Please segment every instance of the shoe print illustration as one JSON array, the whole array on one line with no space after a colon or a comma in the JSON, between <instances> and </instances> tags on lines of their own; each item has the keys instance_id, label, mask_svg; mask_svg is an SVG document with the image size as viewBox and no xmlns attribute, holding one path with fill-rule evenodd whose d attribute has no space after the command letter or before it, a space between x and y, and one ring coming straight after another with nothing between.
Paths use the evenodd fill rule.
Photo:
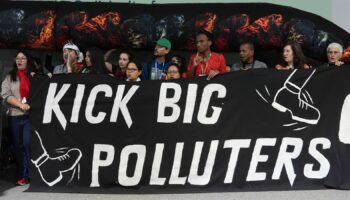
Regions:
<instances>
[{"instance_id":1,"label":"shoe print illustration","mask_svg":"<svg viewBox=\"0 0 350 200\"><path fill-rule=\"evenodd\" d=\"M316 70L313 70L307 79L306 79L301 87L292 82L291 80L293 76L297 71L296 68L288 77L281 88L272 97L267 87L265 85L265 90L268 97L270 98L266 98L256 89L257 94L267 103L271 104L272 107L281 112L288 112L294 122L293 123L282 125L285 126L293 126L302 123L309 125L313 125L317 124L321 116L320 110L313 105L313 100L309 92L304 88L308 82L314 74ZM307 128L307 125L302 127L296 128L293 130L298 131ZM270 101L266 100L270 99Z\"/></svg>"},{"instance_id":2,"label":"shoe print illustration","mask_svg":"<svg viewBox=\"0 0 350 200\"><path fill-rule=\"evenodd\" d=\"M339 131L338 135L340 142L344 143L345 144L350 144L350 94L348 94L345 99L342 107L339 126Z\"/></svg>"},{"instance_id":3,"label":"shoe print illustration","mask_svg":"<svg viewBox=\"0 0 350 200\"><path fill-rule=\"evenodd\" d=\"M77 148L61 148L56 151L63 154L56 157L50 157L47 152L42 142L42 140L38 132L35 131L37 137L40 143L43 153L35 160L31 160L37 169L42 179L45 183L51 187L61 181L63 177L63 173L72 171L71 177L67 184L70 184L78 170L77 175L78 179L80 178L80 167L79 162L82 156L82 151Z\"/></svg>"}]
</instances>

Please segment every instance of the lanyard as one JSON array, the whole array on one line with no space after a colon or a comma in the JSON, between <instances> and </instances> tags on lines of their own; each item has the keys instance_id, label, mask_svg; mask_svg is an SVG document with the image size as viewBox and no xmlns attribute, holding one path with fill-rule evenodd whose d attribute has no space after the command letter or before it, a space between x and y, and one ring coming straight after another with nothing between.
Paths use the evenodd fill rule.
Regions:
<instances>
[{"instance_id":1,"label":"lanyard","mask_svg":"<svg viewBox=\"0 0 350 200\"><path fill-rule=\"evenodd\" d=\"M204 73L205 75L208 67L209 58L210 60L211 56L211 53L210 53L208 58L207 59L205 63L205 67L203 70L203 65L201 65L201 72L202 76ZM204 57L203 59L203 64L204 62ZM197 54L198 56L198 53Z\"/></svg>"},{"instance_id":2,"label":"lanyard","mask_svg":"<svg viewBox=\"0 0 350 200\"><path fill-rule=\"evenodd\" d=\"M158 67L158 63L156 58L155 61L155 65L154 63L155 69L155 74L156 78L162 79L160 78L162 77L158 75L158 69L159 71ZM161 65L161 72L164 72L165 64L165 63L164 61Z\"/></svg>"},{"instance_id":3,"label":"lanyard","mask_svg":"<svg viewBox=\"0 0 350 200\"><path fill-rule=\"evenodd\" d=\"M204 74L206 74L207 69L208 65L208 61L206 62L205 63L205 67L203 70L203 64L201 67L201 72L202 76Z\"/></svg>"}]
</instances>

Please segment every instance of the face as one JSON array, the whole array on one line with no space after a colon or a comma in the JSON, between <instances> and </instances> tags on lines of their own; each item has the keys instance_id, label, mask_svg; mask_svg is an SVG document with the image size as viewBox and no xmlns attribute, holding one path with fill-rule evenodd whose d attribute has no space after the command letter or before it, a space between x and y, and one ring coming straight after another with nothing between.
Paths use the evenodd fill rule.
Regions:
<instances>
[{"instance_id":1,"label":"face","mask_svg":"<svg viewBox=\"0 0 350 200\"><path fill-rule=\"evenodd\" d=\"M23 70L27 68L27 57L21 52L19 53L18 53L15 59L15 60L17 67L18 70Z\"/></svg>"},{"instance_id":2,"label":"face","mask_svg":"<svg viewBox=\"0 0 350 200\"><path fill-rule=\"evenodd\" d=\"M157 57L161 57L167 55L169 52L170 51L166 48L157 44L154 49L154 55Z\"/></svg>"},{"instance_id":3,"label":"face","mask_svg":"<svg viewBox=\"0 0 350 200\"><path fill-rule=\"evenodd\" d=\"M132 62L128 64L126 70L127 79L130 81L136 81L139 76L141 75L141 71L139 71L135 63Z\"/></svg>"},{"instance_id":4,"label":"face","mask_svg":"<svg viewBox=\"0 0 350 200\"><path fill-rule=\"evenodd\" d=\"M86 52L85 60L86 66L91 67L92 65L91 59L91 55L89 51Z\"/></svg>"},{"instance_id":5,"label":"face","mask_svg":"<svg viewBox=\"0 0 350 200\"><path fill-rule=\"evenodd\" d=\"M254 51L250 48L248 44L244 44L240 46L240 58L242 62L251 62L253 58L254 54Z\"/></svg>"},{"instance_id":6,"label":"face","mask_svg":"<svg viewBox=\"0 0 350 200\"><path fill-rule=\"evenodd\" d=\"M177 67L175 66L169 66L166 74L168 80L171 79L177 79L181 78L180 73Z\"/></svg>"},{"instance_id":7,"label":"face","mask_svg":"<svg viewBox=\"0 0 350 200\"><path fill-rule=\"evenodd\" d=\"M284 47L283 50L283 58L285 62L289 63L293 63L294 56L293 51L290 45L288 45Z\"/></svg>"},{"instance_id":8,"label":"face","mask_svg":"<svg viewBox=\"0 0 350 200\"><path fill-rule=\"evenodd\" d=\"M122 69L126 69L127 65L129 61L129 57L128 54L124 53L121 53L119 56L119 58L118 63L120 68Z\"/></svg>"},{"instance_id":9,"label":"face","mask_svg":"<svg viewBox=\"0 0 350 200\"><path fill-rule=\"evenodd\" d=\"M67 62L68 58L68 56L72 56L70 57L74 58L75 62L77 59L77 55L75 51L71 49L64 49L63 52L63 58L65 63Z\"/></svg>"},{"instance_id":10,"label":"face","mask_svg":"<svg viewBox=\"0 0 350 200\"><path fill-rule=\"evenodd\" d=\"M329 48L327 52L328 63L333 64L335 63L341 59L342 55L339 50L338 48Z\"/></svg>"},{"instance_id":11,"label":"face","mask_svg":"<svg viewBox=\"0 0 350 200\"><path fill-rule=\"evenodd\" d=\"M196 40L196 44L197 50L199 53L203 53L208 50L209 50L212 43L205 34L199 34L198 36L197 34Z\"/></svg>"}]
</instances>

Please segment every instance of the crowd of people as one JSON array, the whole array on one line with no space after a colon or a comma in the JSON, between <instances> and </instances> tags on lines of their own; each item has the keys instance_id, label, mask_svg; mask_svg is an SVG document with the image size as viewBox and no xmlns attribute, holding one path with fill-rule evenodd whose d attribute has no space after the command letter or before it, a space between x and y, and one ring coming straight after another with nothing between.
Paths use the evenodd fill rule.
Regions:
<instances>
[{"instance_id":1,"label":"crowd of people","mask_svg":"<svg viewBox=\"0 0 350 200\"><path fill-rule=\"evenodd\" d=\"M110 57L117 49L109 50L104 54L99 48L93 47L86 50L85 57L78 47L70 41L63 46L63 63L54 67L52 73L45 69L40 59L32 57L24 51L19 51L16 55L14 61L13 68L3 81L1 87L1 96L3 100L8 106L8 120L11 131L14 152L17 168L17 185L24 185L29 182L30 150L30 130L29 117L30 105L27 104L30 88L30 78L36 74L45 74L51 77L57 74L82 73L103 74L107 74L121 80L129 81L158 80L164 80L177 79L196 76L205 76L209 80L220 74L226 73L230 71L249 70L268 67L265 63L256 59L254 55L255 50L252 42L246 41L240 44L239 52L240 60L228 68L224 57L222 53L213 52L211 48L213 41L212 35L208 32L204 31L199 31L196 35L196 45L197 51L191 55L188 66L185 66L185 60L180 56L176 55L169 58L169 54L172 46L170 41L165 38L161 38L156 42L153 55L155 57L149 62L142 65L135 60L130 52L124 51L120 52L117 66L110 61ZM284 61L274 67L278 70L303 69L313 68L307 63L301 47L297 42L288 41L283 45L282 59ZM330 43L327 49L327 54L328 62L322 66L329 67L340 66L344 64L341 60L343 52L343 47L337 43Z\"/></svg>"},{"instance_id":2,"label":"crowd of people","mask_svg":"<svg viewBox=\"0 0 350 200\"><path fill-rule=\"evenodd\" d=\"M245 41L240 44L239 51L239 61L231 65L227 65L224 55L211 50L213 38L212 34L203 30L196 33L196 53L191 55L187 66L185 66L185 62L183 57L176 55L169 57L171 49L171 43L167 38L162 38L157 41L154 48L153 57L150 61L144 64L138 63L133 57L131 52L121 51L117 65L112 64L109 60L110 55L117 50L112 49L103 54L101 50L95 47L86 50L85 57L85 62L83 62L84 58L82 53L76 45L72 43L67 43L63 48L63 57L64 63L54 67L53 74L76 73L89 73L108 74L115 77L120 80L134 80L129 78L134 73L128 73L127 66L131 62L140 70L135 73L138 77L137 81L146 80L163 80L192 77L195 76L206 76L208 81L217 75L232 71L247 70L263 68L268 68L264 62L255 59L255 50L254 43L249 41ZM303 69L309 69L313 67L308 64L302 48L298 42L292 41L287 41L283 46L281 54L281 62L274 67L278 70ZM343 46L337 43L330 43L327 49L328 62L321 66L340 66L344 64L341 60L343 52ZM176 70L176 76L172 75ZM48 73L51 77L52 74Z\"/></svg>"}]
</instances>

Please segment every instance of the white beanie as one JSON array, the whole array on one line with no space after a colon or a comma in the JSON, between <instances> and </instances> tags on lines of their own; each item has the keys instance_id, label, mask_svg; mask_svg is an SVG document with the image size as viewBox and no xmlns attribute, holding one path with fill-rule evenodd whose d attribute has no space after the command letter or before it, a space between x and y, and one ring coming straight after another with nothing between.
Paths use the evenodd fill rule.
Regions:
<instances>
[{"instance_id":1,"label":"white beanie","mask_svg":"<svg viewBox=\"0 0 350 200\"><path fill-rule=\"evenodd\" d=\"M63 51L65 49L70 49L75 51L78 56L77 62L78 61L80 64L83 61L84 57L82 52L80 52L79 48L73 43L71 42L66 43L63 47Z\"/></svg>"}]
</instances>

